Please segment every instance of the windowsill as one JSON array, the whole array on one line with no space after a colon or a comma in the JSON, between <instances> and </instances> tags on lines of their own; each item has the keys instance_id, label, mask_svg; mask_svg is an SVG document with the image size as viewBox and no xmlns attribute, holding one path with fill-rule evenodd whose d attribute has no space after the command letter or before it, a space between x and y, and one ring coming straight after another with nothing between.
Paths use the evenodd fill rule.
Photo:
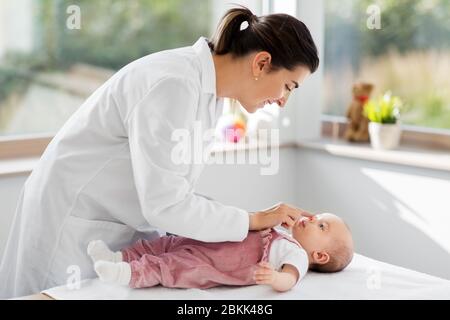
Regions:
<instances>
[{"instance_id":1,"label":"windowsill","mask_svg":"<svg viewBox=\"0 0 450 320\"><path fill-rule=\"evenodd\" d=\"M285 143L270 147L289 148L303 148L322 151L335 156L388 163L430 169L446 171L450 171L450 153L440 149L434 149L414 146L405 144L394 150L376 150L372 149L369 143L350 143L340 139L324 138L313 140L303 141L299 143ZM39 157L19 157L0 160L0 177L18 175L26 175L30 173L39 159ZM213 153L235 151L240 151L257 149L258 147L239 145L234 146L229 144L223 146L217 145L212 151Z\"/></svg>"},{"instance_id":2,"label":"windowsill","mask_svg":"<svg viewBox=\"0 0 450 320\"><path fill-rule=\"evenodd\" d=\"M18 158L0 159L0 177L14 176L21 175L26 175L30 174L32 170L35 166L39 159L39 157L16 157Z\"/></svg>"},{"instance_id":3,"label":"windowsill","mask_svg":"<svg viewBox=\"0 0 450 320\"><path fill-rule=\"evenodd\" d=\"M450 171L450 153L440 149L425 148L422 146L416 146L404 144L393 150L376 150L371 147L370 143L351 143L341 139L322 138L317 140L302 141L297 147L324 151L331 155L373 161L409 166L446 171Z\"/></svg>"},{"instance_id":4,"label":"windowsill","mask_svg":"<svg viewBox=\"0 0 450 320\"><path fill-rule=\"evenodd\" d=\"M228 143L216 143L212 149L211 150L211 154L223 152L245 151L254 150L258 150L263 147L266 148L277 148L275 147L282 148L290 148L297 147L297 143L286 143L265 145L257 144L257 143L250 145L251 144L236 143L238 144Z\"/></svg>"}]
</instances>

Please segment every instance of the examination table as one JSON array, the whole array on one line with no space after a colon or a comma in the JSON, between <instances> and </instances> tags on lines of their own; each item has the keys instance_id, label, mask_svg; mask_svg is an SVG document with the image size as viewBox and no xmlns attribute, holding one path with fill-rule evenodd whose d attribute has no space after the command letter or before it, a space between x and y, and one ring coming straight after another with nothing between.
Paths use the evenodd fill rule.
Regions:
<instances>
[{"instance_id":1,"label":"examination table","mask_svg":"<svg viewBox=\"0 0 450 320\"><path fill-rule=\"evenodd\" d=\"M161 286L141 289L131 289L127 287L104 283L97 279L92 279L81 281L79 289L69 289L66 285L45 290L38 294L21 298L26 299L77 299L121 299L132 300L151 299L189 300L193 299L228 300L253 299L257 300L296 299L300 300L313 299L439 299L450 299L450 281L372 259L356 253L353 260L345 270L337 273L329 274L310 272L290 291L282 293L275 292L270 287L259 285L240 287L227 287L223 286L205 290L195 289L181 289L165 288Z\"/></svg>"}]
</instances>

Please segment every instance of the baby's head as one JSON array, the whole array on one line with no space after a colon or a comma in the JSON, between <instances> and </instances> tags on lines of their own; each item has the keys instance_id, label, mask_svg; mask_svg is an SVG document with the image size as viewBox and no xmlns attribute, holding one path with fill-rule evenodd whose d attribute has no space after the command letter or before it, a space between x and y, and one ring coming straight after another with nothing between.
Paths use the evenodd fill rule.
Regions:
<instances>
[{"instance_id":1,"label":"baby's head","mask_svg":"<svg viewBox=\"0 0 450 320\"><path fill-rule=\"evenodd\" d=\"M292 229L292 235L302 246L307 252L310 263L309 268L314 271L323 272L335 272L340 271L346 267L351 261L353 257L353 242L351 233L348 227L340 217L330 213L323 213L310 217L304 217L298 220Z\"/></svg>"}]
</instances>

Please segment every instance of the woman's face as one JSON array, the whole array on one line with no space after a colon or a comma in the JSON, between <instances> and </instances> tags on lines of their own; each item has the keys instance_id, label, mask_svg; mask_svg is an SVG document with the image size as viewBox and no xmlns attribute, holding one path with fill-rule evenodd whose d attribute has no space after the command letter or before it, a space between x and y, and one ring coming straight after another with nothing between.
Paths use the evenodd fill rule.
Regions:
<instances>
[{"instance_id":1,"label":"woman's face","mask_svg":"<svg viewBox=\"0 0 450 320\"><path fill-rule=\"evenodd\" d=\"M310 72L308 68L304 66L298 66L292 71L282 68L275 71L270 71L270 67L271 55L267 52L260 52L249 55L247 58L248 63L244 64L251 66L247 72L243 72L242 77L240 94L237 99L247 112L252 113L265 106L265 104L276 103L281 107L284 107L290 94L296 88L301 85Z\"/></svg>"}]
</instances>

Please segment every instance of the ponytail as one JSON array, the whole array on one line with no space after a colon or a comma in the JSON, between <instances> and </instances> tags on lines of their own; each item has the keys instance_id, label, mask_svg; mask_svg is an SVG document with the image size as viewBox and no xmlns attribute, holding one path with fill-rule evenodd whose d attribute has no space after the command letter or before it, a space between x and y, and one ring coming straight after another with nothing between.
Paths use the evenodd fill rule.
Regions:
<instances>
[{"instance_id":1,"label":"ponytail","mask_svg":"<svg viewBox=\"0 0 450 320\"><path fill-rule=\"evenodd\" d=\"M300 65L308 67L311 73L315 72L319 64L319 60L316 46L308 29L301 21L287 14L274 14L258 17L251 12L248 8L242 6L228 10L221 20L215 32L208 43L212 51L218 55L230 54L234 57L242 57L252 52L265 51L269 52L272 56L271 69L276 70L280 68L291 70Z\"/></svg>"}]
</instances>

